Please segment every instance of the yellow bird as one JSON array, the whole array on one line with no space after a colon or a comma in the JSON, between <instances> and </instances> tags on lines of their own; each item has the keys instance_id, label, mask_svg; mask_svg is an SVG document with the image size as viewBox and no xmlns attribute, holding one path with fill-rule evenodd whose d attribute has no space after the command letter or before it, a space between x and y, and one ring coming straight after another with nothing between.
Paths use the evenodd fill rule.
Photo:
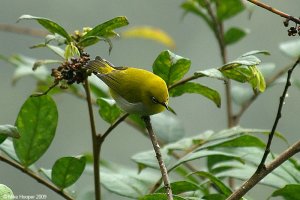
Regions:
<instances>
[{"instance_id":1,"label":"yellow bird","mask_svg":"<svg viewBox=\"0 0 300 200\"><path fill-rule=\"evenodd\" d=\"M115 100L118 106L125 111L131 114L137 114L142 116L146 116L156 114L163 111L165 108L168 109L168 100L169 98L168 89L164 80L151 72L141 69L130 67L115 67L109 62L97 56L94 60L90 61L85 67L90 70L98 77L109 87L111 95Z\"/></svg>"}]
</instances>

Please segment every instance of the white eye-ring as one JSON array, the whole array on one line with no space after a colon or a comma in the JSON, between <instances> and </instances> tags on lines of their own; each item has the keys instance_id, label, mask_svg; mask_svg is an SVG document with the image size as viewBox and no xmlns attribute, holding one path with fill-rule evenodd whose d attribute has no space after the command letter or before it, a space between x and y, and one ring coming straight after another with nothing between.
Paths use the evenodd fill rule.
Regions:
<instances>
[{"instance_id":1,"label":"white eye-ring","mask_svg":"<svg viewBox=\"0 0 300 200\"><path fill-rule=\"evenodd\" d=\"M151 98L153 102L153 103L158 104L159 103L155 97L151 97Z\"/></svg>"}]
</instances>

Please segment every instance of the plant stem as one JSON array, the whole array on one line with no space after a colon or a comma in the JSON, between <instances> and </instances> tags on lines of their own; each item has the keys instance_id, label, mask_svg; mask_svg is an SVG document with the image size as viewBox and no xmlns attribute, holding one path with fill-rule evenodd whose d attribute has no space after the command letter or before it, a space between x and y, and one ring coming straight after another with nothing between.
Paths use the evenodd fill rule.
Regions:
<instances>
[{"instance_id":1,"label":"plant stem","mask_svg":"<svg viewBox=\"0 0 300 200\"><path fill-rule=\"evenodd\" d=\"M154 150L156 154L156 158L157 158L162 176L168 199L169 200L173 200L173 196L171 188L167 170L162 158L161 152L160 151L160 147L158 143L158 141L154 132L152 128L151 122L149 116L145 116L143 117L142 117L144 121L149 134Z\"/></svg>"},{"instance_id":2,"label":"plant stem","mask_svg":"<svg viewBox=\"0 0 300 200\"><path fill-rule=\"evenodd\" d=\"M111 132L115 127L116 127L130 115L127 113L126 113L120 117L116 122L111 125L101 137L99 137L99 145L101 146L105 139ZM101 150L101 147L100 148Z\"/></svg>"},{"instance_id":3,"label":"plant stem","mask_svg":"<svg viewBox=\"0 0 300 200\"><path fill-rule=\"evenodd\" d=\"M270 6L257 0L247 0L247 1L252 3L269 11L274 13L278 15L294 22L298 24L300 24L300 19L298 19L281 11Z\"/></svg>"},{"instance_id":4,"label":"plant stem","mask_svg":"<svg viewBox=\"0 0 300 200\"><path fill-rule=\"evenodd\" d=\"M205 0L207 13L210 17L213 24L213 31L218 43L221 57L222 61L223 64L227 63L227 52L225 43L224 38L224 27L223 22L218 19L211 6L210 7L211 3L207 0ZM233 118L232 104L231 89L231 82L228 78L225 82L225 92L226 98L227 118L227 125L229 128L235 126ZM218 2L216 2L216 6L218 6Z\"/></svg>"},{"instance_id":5,"label":"plant stem","mask_svg":"<svg viewBox=\"0 0 300 200\"><path fill-rule=\"evenodd\" d=\"M299 63L300 61L300 57L295 63L288 71L287 79L286 82L283 93L281 95L279 104L276 117L270 134L269 135L268 140L265 151L260 164L259 163L258 171L264 168L264 164L270 151L270 148L272 141L274 135L279 121L282 115L282 110L284 103L288 90L288 89L291 85L291 81L290 81L292 73L295 68Z\"/></svg>"},{"instance_id":6,"label":"plant stem","mask_svg":"<svg viewBox=\"0 0 300 200\"><path fill-rule=\"evenodd\" d=\"M288 71L288 74L285 86L282 95L281 95L276 117L270 134L268 140L264 154L260 163L256 171L249 180L248 180L237 190L233 193L232 194L227 200L237 200L244 196L244 195L269 173L279 166L284 162L294 155L300 151L300 140L293 145L285 151L270 163L267 165L265 165L265 162L270 152L270 148L272 141L274 135L277 127L277 125L282 115L281 113L284 103L285 98L288 91L288 89L291 85L291 81L290 81L293 71L300 61L300 57L294 64Z\"/></svg>"},{"instance_id":7,"label":"plant stem","mask_svg":"<svg viewBox=\"0 0 300 200\"><path fill-rule=\"evenodd\" d=\"M75 199L64 192L64 191L52 184L47 181L34 172L29 169L24 167L18 163L1 155L0 156L0 160L15 168L28 175L32 178L36 180L38 182L55 192L64 198L68 200L73 200Z\"/></svg>"},{"instance_id":8,"label":"plant stem","mask_svg":"<svg viewBox=\"0 0 300 200\"><path fill-rule=\"evenodd\" d=\"M91 97L89 84L88 79L86 79L83 85L85 90L87 103L88 107L89 116L90 120L91 131L92 137L93 153L93 157L94 163L93 161L94 175L94 182L95 196L95 200L99 200L101 199L101 195L100 176L100 168L99 164L100 156L101 145L99 145L99 141L98 137L99 137L96 132L95 122L93 113L92 102Z\"/></svg>"},{"instance_id":9,"label":"plant stem","mask_svg":"<svg viewBox=\"0 0 300 200\"><path fill-rule=\"evenodd\" d=\"M257 171L252 175L250 179L249 179L238 189L227 198L227 200L238 200L242 198L243 196L266 176L270 173L275 169L281 165L286 161L297 153L300 152L300 140L294 144L282 153L276 158L259 171L260 172Z\"/></svg>"}]
</instances>

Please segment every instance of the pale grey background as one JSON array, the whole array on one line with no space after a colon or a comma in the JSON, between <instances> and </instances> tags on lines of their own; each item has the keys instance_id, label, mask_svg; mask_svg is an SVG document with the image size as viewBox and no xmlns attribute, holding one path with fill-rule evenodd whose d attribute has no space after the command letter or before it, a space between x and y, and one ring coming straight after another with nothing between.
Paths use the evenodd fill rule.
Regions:
<instances>
[{"instance_id":1,"label":"pale grey background","mask_svg":"<svg viewBox=\"0 0 300 200\"><path fill-rule=\"evenodd\" d=\"M28 14L50 18L62 25L69 31L86 26L93 26L116 16L125 15L131 24L121 30L138 25L149 25L162 28L174 38L177 47L175 53L191 59L192 63L191 73L197 70L221 66L221 62L215 38L204 22L194 15L188 15L182 20L183 10L179 8L182 1L166 0L162 1L158 0L104 0L100 1L92 0L79 1L75 0L56 0L48 1L26 0L22 1L10 0L2 0L0 8L0 23L14 24L21 14ZM49 169L56 159L62 156L77 155L91 150L91 140L89 130L87 107L85 102L65 94L54 97L59 109L59 123L56 136L53 143L43 158L38 161L38 165ZM282 19L257 7L250 21L246 12L231 20L225 24L226 28L232 25L250 28L250 35L237 44L228 49L230 60L250 50L268 50L272 56L261 57L264 62L274 62L278 68L284 66L291 61L279 51L278 44L283 41L292 40L298 37L289 38L282 24ZM226 127L225 108L225 99L221 109L216 108L213 103L198 95L186 95L170 100L170 105L177 110L178 117L184 124L186 135L194 135L209 129L220 130ZM108 56L107 44L100 44L87 50L92 56L100 55L105 57L116 65L138 66L149 70L156 56L167 47L154 42L143 40L121 40L113 40L113 52ZM0 89L1 93L0 104L0 124L13 124L20 108L25 99L31 94L35 87L35 81L31 78L25 78L19 81L15 86L10 85L14 68L0 60ZM144 136L126 125L121 125L109 137L103 147L103 158L128 166L136 166L129 158L137 152L151 149L151 144ZM278 85L259 97L258 99L241 120L241 125L245 127L262 128L270 129L274 120L280 93L281 94L283 85ZM0 182L5 184L12 188L15 194L25 194L33 195L39 193L48 195L48 199L61 199L61 197L14 169L5 164L0 162ZM4 32L0 32L0 54L9 55L17 53L41 59L55 57L45 49L31 50L27 47L41 42L42 38L37 38ZM279 129L288 139L291 144L299 137L299 89L292 87L285 105L283 117L279 124ZM284 1L276 0L269 0L265 2L295 16L299 15L299 0ZM265 199L272 190L259 186L260 190L251 193L256 199ZM223 93L223 83L219 81L200 80L203 82ZM81 177L78 187L85 187L92 182L92 177ZM41 27L32 21L23 21L18 25L28 27ZM97 130L104 131L108 126L97 117ZM104 192L104 199L127 199ZM278 152L286 146L281 142L275 142L273 146ZM294 77L299 76L299 70L295 71Z\"/></svg>"}]
</instances>

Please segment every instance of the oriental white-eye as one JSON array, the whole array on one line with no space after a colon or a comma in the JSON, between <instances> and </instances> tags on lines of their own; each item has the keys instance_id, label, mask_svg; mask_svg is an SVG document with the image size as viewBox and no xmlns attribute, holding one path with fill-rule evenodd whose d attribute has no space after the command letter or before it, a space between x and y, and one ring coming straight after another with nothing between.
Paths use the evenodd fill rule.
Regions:
<instances>
[{"instance_id":1,"label":"oriental white-eye","mask_svg":"<svg viewBox=\"0 0 300 200\"><path fill-rule=\"evenodd\" d=\"M156 114L163 111L166 107L168 110L168 100L169 98L168 89L164 80L160 77L146 70L130 67L115 67L109 62L99 57L96 57L95 60L90 61L85 67L90 70L98 77L109 87L111 95L121 109L131 114L137 114L142 116L146 116Z\"/></svg>"}]
</instances>

